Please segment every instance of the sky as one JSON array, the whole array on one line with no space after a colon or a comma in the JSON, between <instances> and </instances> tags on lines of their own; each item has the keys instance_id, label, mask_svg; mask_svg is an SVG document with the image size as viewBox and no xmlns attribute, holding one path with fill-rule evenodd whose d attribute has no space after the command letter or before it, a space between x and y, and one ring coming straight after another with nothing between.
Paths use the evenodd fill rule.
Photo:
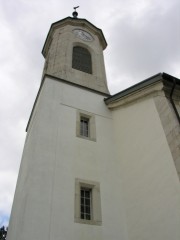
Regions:
<instances>
[{"instance_id":1,"label":"sky","mask_svg":"<svg viewBox=\"0 0 180 240\"><path fill-rule=\"evenodd\" d=\"M180 79L180 0L174 0L92 0L88 1L84 0L70 0L66 1L58 0L10 0L6 1L0 0L0 72L1 76L0 101L0 210L0 227L8 224L17 178L26 134L25 130L31 111L40 83L44 61L41 51L51 24L68 16L72 16L73 7L78 6L78 17L86 19L102 30L107 41L108 45L104 52L107 79L110 92L113 94L133 85L154 75L160 72L165 72Z\"/></svg>"}]
</instances>

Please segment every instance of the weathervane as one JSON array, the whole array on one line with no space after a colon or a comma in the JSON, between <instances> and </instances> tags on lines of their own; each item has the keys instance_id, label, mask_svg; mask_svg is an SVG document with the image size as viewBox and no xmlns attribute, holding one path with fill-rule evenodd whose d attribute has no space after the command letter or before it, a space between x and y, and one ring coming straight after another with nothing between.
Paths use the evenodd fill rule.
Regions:
<instances>
[{"instance_id":1,"label":"weathervane","mask_svg":"<svg viewBox=\"0 0 180 240\"><path fill-rule=\"evenodd\" d=\"M80 7L78 6L73 8L75 9L73 10L75 10L72 14L74 18L77 18L78 14L76 10L76 9Z\"/></svg>"}]
</instances>

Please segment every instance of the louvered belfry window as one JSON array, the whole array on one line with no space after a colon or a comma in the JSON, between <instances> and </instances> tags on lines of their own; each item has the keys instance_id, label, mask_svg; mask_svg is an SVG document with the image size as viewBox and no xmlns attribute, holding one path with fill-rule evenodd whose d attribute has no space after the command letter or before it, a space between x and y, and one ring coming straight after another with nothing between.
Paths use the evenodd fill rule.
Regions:
<instances>
[{"instance_id":1,"label":"louvered belfry window","mask_svg":"<svg viewBox=\"0 0 180 240\"><path fill-rule=\"evenodd\" d=\"M92 74L92 66L91 55L89 51L85 48L79 46L75 46L73 49L72 66L72 68L91 74Z\"/></svg>"}]
</instances>

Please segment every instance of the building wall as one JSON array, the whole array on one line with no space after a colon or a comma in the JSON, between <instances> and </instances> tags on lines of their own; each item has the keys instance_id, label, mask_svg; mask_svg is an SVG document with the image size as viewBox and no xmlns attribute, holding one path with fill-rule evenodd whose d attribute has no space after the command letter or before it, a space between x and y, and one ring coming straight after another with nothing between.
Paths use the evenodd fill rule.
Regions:
<instances>
[{"instance_id":1,"label":"building wall","mask_svg":"<svg viewBox=\"0 0 180 240\"><path fill-rule=\"evenodd\" d=\"M148 95L129 103L124 100L124 105L109 110L104 103L104 96L99 94L52 79L46 77L36 104L28 129L18 180L11 216L8 234L8 240L30 240L34 239L45 240L68 239L89 240L93 238L100 240L118 239L127 240L176 240L180 239L180 196L179 181L172 152L169 144L165 126L162 120L169 114L166 99L161 96ZM76 223L75 218L75 187L76 179L82 179L90 182L94 181L100 184L100 190L102 221L99 225ZM94 116L95 122L95 139L91 140L77 137L77 115L80 111ZM172 132L176 134L173 127Z\"/></svg>"},{"instance_id":2,"label":"building wall","mask_svg":"<svg viewBox=\"0 0 180 240\"><path fill-rule=\"evenodd\" d=\"M153 97L145 97L128 104L127 104L113 110L114 132L119 163L120 174L123 184L123 200L126 204L125 205L127 219L128 237L129 240L168 240L170 239L175 240L180 239L180 196L179 181L174 162L157 110Z\"/></svg>"},{"instance_id":3,"label":"building wall","mask_svg":"<svg viewBox=\"0 0 180 240\"><path fill-rule=\"evenodd\" d=\"M174 160L174 165L175 163L176 169L180 180L180 128L178 120L171 103L170 103L169 99L164 96L159 96L155 97L155 102L157 110L159 114L160 119L164 130L171 153ZM177 109L179 112L180 113L179 103L177 100L176 105Z\"/></svg>"},{"instance_id":4,"label":"building wall","mask_svg":"<svg viewBox=\"0 0 180 240\"><path fill-rule=\"evenodd\" d=\"M175 101L175 103L179 116L180 114L180 100L178 101L179 100Z\"/></svg>"},{"instance_id":5,"label":"building wall","mask_svg":"<svg viewBox=\"0 0 180 240\"><path fill-rule=\"evenodd\" d=\"M29 240L36 239L41 240L72 239L85 240L96 239L100 240L119 239L127 240L126 223L126 219L122 197L121 180L119 177L118 159L115 153L115 143L113 134L112 115L104 103L104 96L66 84L61 82L46 78L36 105L29 127L23 154L11 218L8 236L8 240ZM75 209L75 178L99 182L100 186L102 221L101 226L77 223L74 221ZM96 135L96 141L92 141L76 137L76 120L78 111L85 111L95 115Z\"/></svg>"}]
</instances>

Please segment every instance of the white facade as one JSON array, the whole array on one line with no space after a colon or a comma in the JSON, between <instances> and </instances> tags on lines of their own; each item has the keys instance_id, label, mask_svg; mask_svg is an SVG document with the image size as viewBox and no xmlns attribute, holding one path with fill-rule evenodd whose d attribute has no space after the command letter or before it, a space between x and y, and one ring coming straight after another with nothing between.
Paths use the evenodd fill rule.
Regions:
<instances>
[{"instance_id":1,"label":"white facade","mask_svg":"<svg viewBox=\"0 0 180 240\"><path fill-rule=\"evenodd\" d=\"M107 46L101 31L85 20L67 18L52 26L43 50L46 61L42 83L29 121L27 135L14 200L8 234L8 240L55 240L59 239L66 240L89 240L93 239L100 240L180 240L180 188L178 174L178 156L175 163L175 151L170 145L166 132L170 133L162 122L163 116L159 110L159 98L166 99L162 77L149 84L149 80L141 86L132 91L128 90L124 95L110 97L104 102L108 95L102 50ZM91 75L71 67L73 50L74 43L87 48L93 56L93 51L97 53L92 58L92 64L96 70ZM92 193L91 220L85 220L80 217L80 185L91 187ZM89 117L90 137L83 137L80 133L80 115ZM94 42L77 38L73 35L72 30L81 28L92 34ZM176 156L179 146L179 126L172 110L167 109L173 119L172 130L178 129L177 140L174 144L176 148ZM54 41L51 46L49 39L54 36ZM57 36L57 32L62 34L62 40ZM67 46L61 50L63 42ZM60 47L54 50L53 44ZM59 69L58 62L60 57L61 58ZM179 97L175 100L179 105Z\"/></svg>"},{"instance_id":2,"label":"white facade","mask_svg":"<svg viewBox=\"0 0 180 240\"><path fill-rule=\"evenodd\" d=\"M19 240L36 238L39 239L49 239L49 233L52 239L87 239L91 239L93 235L97 239L115 239L119 238L126 239L124 204L122 200L121 180L119 177L119 170L117 167L117 158L115 152L115 145L113 133L112 115L103 102L104 96L85 90L48 78L46 78L40 95L36 105L28 132L17 187L12 215L12 224L11 228L21 229L21 233L16 236L10 232L8 237ZM75 199L75 178L99 182L100 186L102 214L102 222L101 226L97 226L75 223L74 219L75 209L74 203ZM77 110L81 111L85 111L95 116L96 134L96 141L76 137L76 120ZM20 220L13 222L13 215ZM115 214L118 210L119 214Z\"/></svg>"},{"instance_id":3,"label":"white facade","mask_svg":"<svg viewBox=\"0 0 180 240\"><path fill-rule=\"evenodd\" d=\"M171 153L161 123L153 98L147 98L131 104L113 112L114 125L118 155L120 173L120 177L122 181L123 189L123 199L125 203L128 232L128 237L133 240L154 239L158 240L161 239L171 239L178 240L180 237L180 231L179 227L180 221L180 197L179 180Z\"/></svg>"}]
</instances>

